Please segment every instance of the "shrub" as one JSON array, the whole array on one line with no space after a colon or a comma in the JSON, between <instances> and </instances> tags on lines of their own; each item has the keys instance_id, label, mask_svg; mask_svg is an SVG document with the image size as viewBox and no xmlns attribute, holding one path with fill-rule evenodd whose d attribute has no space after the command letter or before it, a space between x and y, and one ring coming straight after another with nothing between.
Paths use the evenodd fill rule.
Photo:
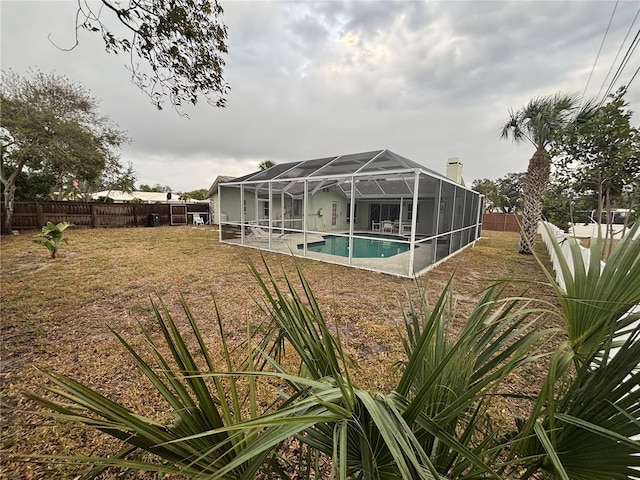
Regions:
<instances>
[{"instance_id":1,"label":"shrub","mask_svg":"<svg viewBox=\"0 0 640 480\"><path fill-rule=\"evenodd\" d=\"M34 235L33 242L47 248L50 252L52 258L56 258L57 250L62 248L62 242L67 243L67 239L63 239L63 232L68 228L75 225L67 222L61 222L56 225L49 221L43 228L41 233Z\"/></svg>"}]
</instances>

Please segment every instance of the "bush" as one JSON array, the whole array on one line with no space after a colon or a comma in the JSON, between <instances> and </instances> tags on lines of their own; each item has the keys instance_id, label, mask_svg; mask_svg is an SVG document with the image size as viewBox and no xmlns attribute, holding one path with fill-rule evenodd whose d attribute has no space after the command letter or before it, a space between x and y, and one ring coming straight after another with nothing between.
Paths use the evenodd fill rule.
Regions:
<instances>
[{"instance_id":1,"label":"bush","mask_svg":"<svg viewBox=\"0 0 640 480\"><path fill-rule=\"evenodd\" d=\"M47 248L51 254L51 258L56 258L57 250L61 248L63 243L67 243L67 239L63 239L63 232L68 228L75 225L67 222L61 222L56 225L49 221L43 228L41 233L34 236L33 242Z\"/></svg>"}]
</instances>

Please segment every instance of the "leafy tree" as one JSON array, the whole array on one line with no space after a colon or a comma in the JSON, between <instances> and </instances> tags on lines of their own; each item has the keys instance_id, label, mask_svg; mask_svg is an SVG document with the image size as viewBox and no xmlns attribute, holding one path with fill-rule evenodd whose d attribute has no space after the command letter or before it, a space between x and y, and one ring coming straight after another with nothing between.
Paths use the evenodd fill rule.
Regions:
<instances>
[{"instance_id":1,"label":"leafy tree","mask_svg":"<svg viewBox=\"0 0 640 480\"><path fill-rule=\"evenodd\" d=\"M496 181L499 195L498 201L498 205L501 209L503 213L515 213L521 210L522 206L522 199L525 176L525 173L510 173Z\"/></svg>"},{"instance_id":2,"label":"leafy tree","mask_svg":"<svg viewBox=\"0 0 640 480\"><path fill-rule=\"evenodd\" d=\"M78 0L76 19L76 41L73 48L78 45L78 29L101 33L108 53L127 53L133 83L148 95L157 108L161 109L166 96L174 107L179 107L186 102L196 105L199 95L204 95L208 102L222 108L226 105L225 96L229 89L223 78L224 61L222 55L227 53L227 28L220 20L223 10L216 0L103 0L97 4L83 0ZM149 67L144 69L140 66L141 61Z\"/></svg>"},{"instance_id":3,"label":"leafy tree","mask_svg":"<svg viewBox=\"0 0 640 480\"><path fill-rule=\"evenodd\" d=\"M17 180L21 173L25 172L30 176L38 173L40 177L52 182L58 191L79 182L97 183L109 164L117 161L116 149L129 138L113 126L108 118L98 113L98 103L87 90L63 76L32 71L29 78L22 77L10 70L2 73L2 84L0 88L0 105L2 112L0 123L0 178L3 188L6 217L1 229L4 234L10 231Z\"/></svg>"},{"instance_id":4,"label":"leafy tree","mask_svg":"<svg viewBox=\"0 0 640 480\"><path fill-rule=\"evenodd\" d=\"M181 193L181 197L185 199L204 200L206 199L207 189L197 189L197 190Z\"/></svg>"},{"instance_id":5,"label":"leafy tree","mask_svg":"<svg viewBox=\"0 0 640 480\"><path fill-rule=\"evenodd\" d=\"M580 109L577 95L558 94L551 96L546 96L534 98L530 102L517 112L510 111L510 119L502 128L500 138L505 139L511 138L514 142L519 143L527 140L534 146L535 151L529 162L523 190L523 221L521 237L519 244L519 253L526 254L532 254L537 230L537 226L541 216L541 200L545 193L549 182L551 157L549 151L557 140L561 132L569 125L580 122L592 115L594 108L589 104Z\"/></svg>"},{"instance_id":6,"label":"leafy tree","mask_svg":"<svg viewBox=\"0 0 640 480\"><path fill-rule=\"evenodd\" d=\"M273 166L277 165L276 164L274 161L270 160L265 160L259 163L259 170L265 170L272 167Z\"/></svg>"},{"instance_id":7,"label":"leafy tree","mask_svg":"<svg viewBox=\"0 0 640 480\"><path fill-rule=\"evenodd\" d=\"M473 190L478 192L485 196L485 204L484 204L486 212L492 212L494 208L498 206L499 202L498 186L497 186L496 182L485 178L486 179L482 179L474 180L471 187Z\"/></svg>"},{"instance_id":8,"label":"leafy tree","mask_svg":"<svg viewBox=\"0 0 640 480\"><path fill-rule=\"evenodd\" d=\"M570 194L568 194L566 186L560 183L552 182L548 190L542 200L542 216L548 221L565 231L569 230L569 225L572 220L572 199Z\"/></svg>"},{"instance_id":9,"label":"leafy tree","mask_svg":"<svg viewBox=\"0 0 640 480\"><path fill-rule=\"evenodd\" d=\"M571 185L576 192L597 197L597 213L596 218L599 223L602 218L602 212L606 211L606 218L611 218L612 205L626 196L633 197L630 193L638 190L640 182L640 134L637 128L631 126L630 121L632 113L624 99L627 90L622 88L610 96L610 101L601 108L597 114L575 128L565 130L560 141L557 145L556 152L559 156L558 167L558 176L561 181Z\"/></svg>"},{"instance_id":10,"label":"leafy tree","mask_svg":"<svg viewBox=\"0 0 640 480\"><path fill-rule=\"evenodd\" d=\"M524 173L510 173L505 176L495 181L487 179L475 180L472 185L472 189L485 195L485 207L487 212L490 212L497 208L503 213L515 213L521 209L521 203Z\"/></svg>"},{"instance_id":11,"label":"leafy tree","mask_svg":"<svg viewBox=\"0 0 640 480\"><path fill-rule=\"evenodd\" d=\"M161 185L157 183L152 187L148 185L142 184L137 188L142 192L171 192L172 190L170 186L168 185Z\"/></svg>"},{"instance_id":12,"label":"leafy tree","mask_svg":"<svg viewBox=\"0 0 640 480\"><path fill-rule=\"evenodd\" d=\"M55 190L55 179L49 175L38 171L32 172L24 169L16 178L15 185L15 193L14 197L16 201L42 201L49 200L51 196L51 192ZM5 170L6 176L10 177L14 170L10 165L6 165Z\"/></svg>"},{"instance_id":13,"label":"leafy tree","mask_svg":"<svg viewBox=\"0 0 640 480\"><path fill-rule=\"evenodd\" d=\"M100 176L94 184L97 188L90 184L84 186L78 182L76 186L77 194L86 201L91 200L91 193L98 190L114 190L128 192L133 191L135 186L136 174L132 164L123 165L117 158L109 157L106 163L105 168Z\"/></svg>"}]
</instances>

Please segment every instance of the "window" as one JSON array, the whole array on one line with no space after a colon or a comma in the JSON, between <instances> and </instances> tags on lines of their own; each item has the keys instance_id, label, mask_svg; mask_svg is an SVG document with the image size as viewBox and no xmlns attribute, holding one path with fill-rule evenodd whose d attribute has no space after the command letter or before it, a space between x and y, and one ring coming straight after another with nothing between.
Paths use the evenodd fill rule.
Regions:
<instances>
[{"instance_id":1,"label":"window","mask_svg":"<svg viewBox=\"0 0 640 480\"><path fill-rule=\"evenodd\" d=\"M331 220L331 224L332 226L336 226L337 224L337 218L338 212L337 214L338 206L337 202L333 202L332 205Z\"/></svg>"},{"instance_id":2,"label":"window","mask_svg":"<svg viewBox=\"0 0 640 480\"><path fill-rule=\"evenodd\" d=\"M370 204L370 211L371 221L376 221L393 220L391 221L399 220L400 208L400 203L395 203L391 204Z\"/></svg>"},{"instance_id":3,"label":"window","mask_svg":"<svg viewBox=\"0 0 640 480\"><path fill-rule=\"evenodd\" d=\"M264 218L268 218L269 216L269 202L267 201L265 202L263 202L263 212Z\"/></svg>"}]
</instances>

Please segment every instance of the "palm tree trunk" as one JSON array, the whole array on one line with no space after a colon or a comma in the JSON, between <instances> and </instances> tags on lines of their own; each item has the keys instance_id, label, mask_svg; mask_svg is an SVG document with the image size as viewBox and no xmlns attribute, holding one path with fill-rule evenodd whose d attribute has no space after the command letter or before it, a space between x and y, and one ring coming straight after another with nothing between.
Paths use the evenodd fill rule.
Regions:
<instances>
[{"instance_id":1,"label":"palm tree trunk","mask_svg":"<svg viewBox=\"0 0 640 480\"><path fill-rule=\"evenodd\" d=\"M548 186L550 170L550 160L548 154L544 148L538 148L530 160L525 180L524 191L523 220L521 234L521 239L519 243L519 253L524 254L532 254L535 243L538 223L541 218L541 202Z\"/></svg>"}]
</instances>

